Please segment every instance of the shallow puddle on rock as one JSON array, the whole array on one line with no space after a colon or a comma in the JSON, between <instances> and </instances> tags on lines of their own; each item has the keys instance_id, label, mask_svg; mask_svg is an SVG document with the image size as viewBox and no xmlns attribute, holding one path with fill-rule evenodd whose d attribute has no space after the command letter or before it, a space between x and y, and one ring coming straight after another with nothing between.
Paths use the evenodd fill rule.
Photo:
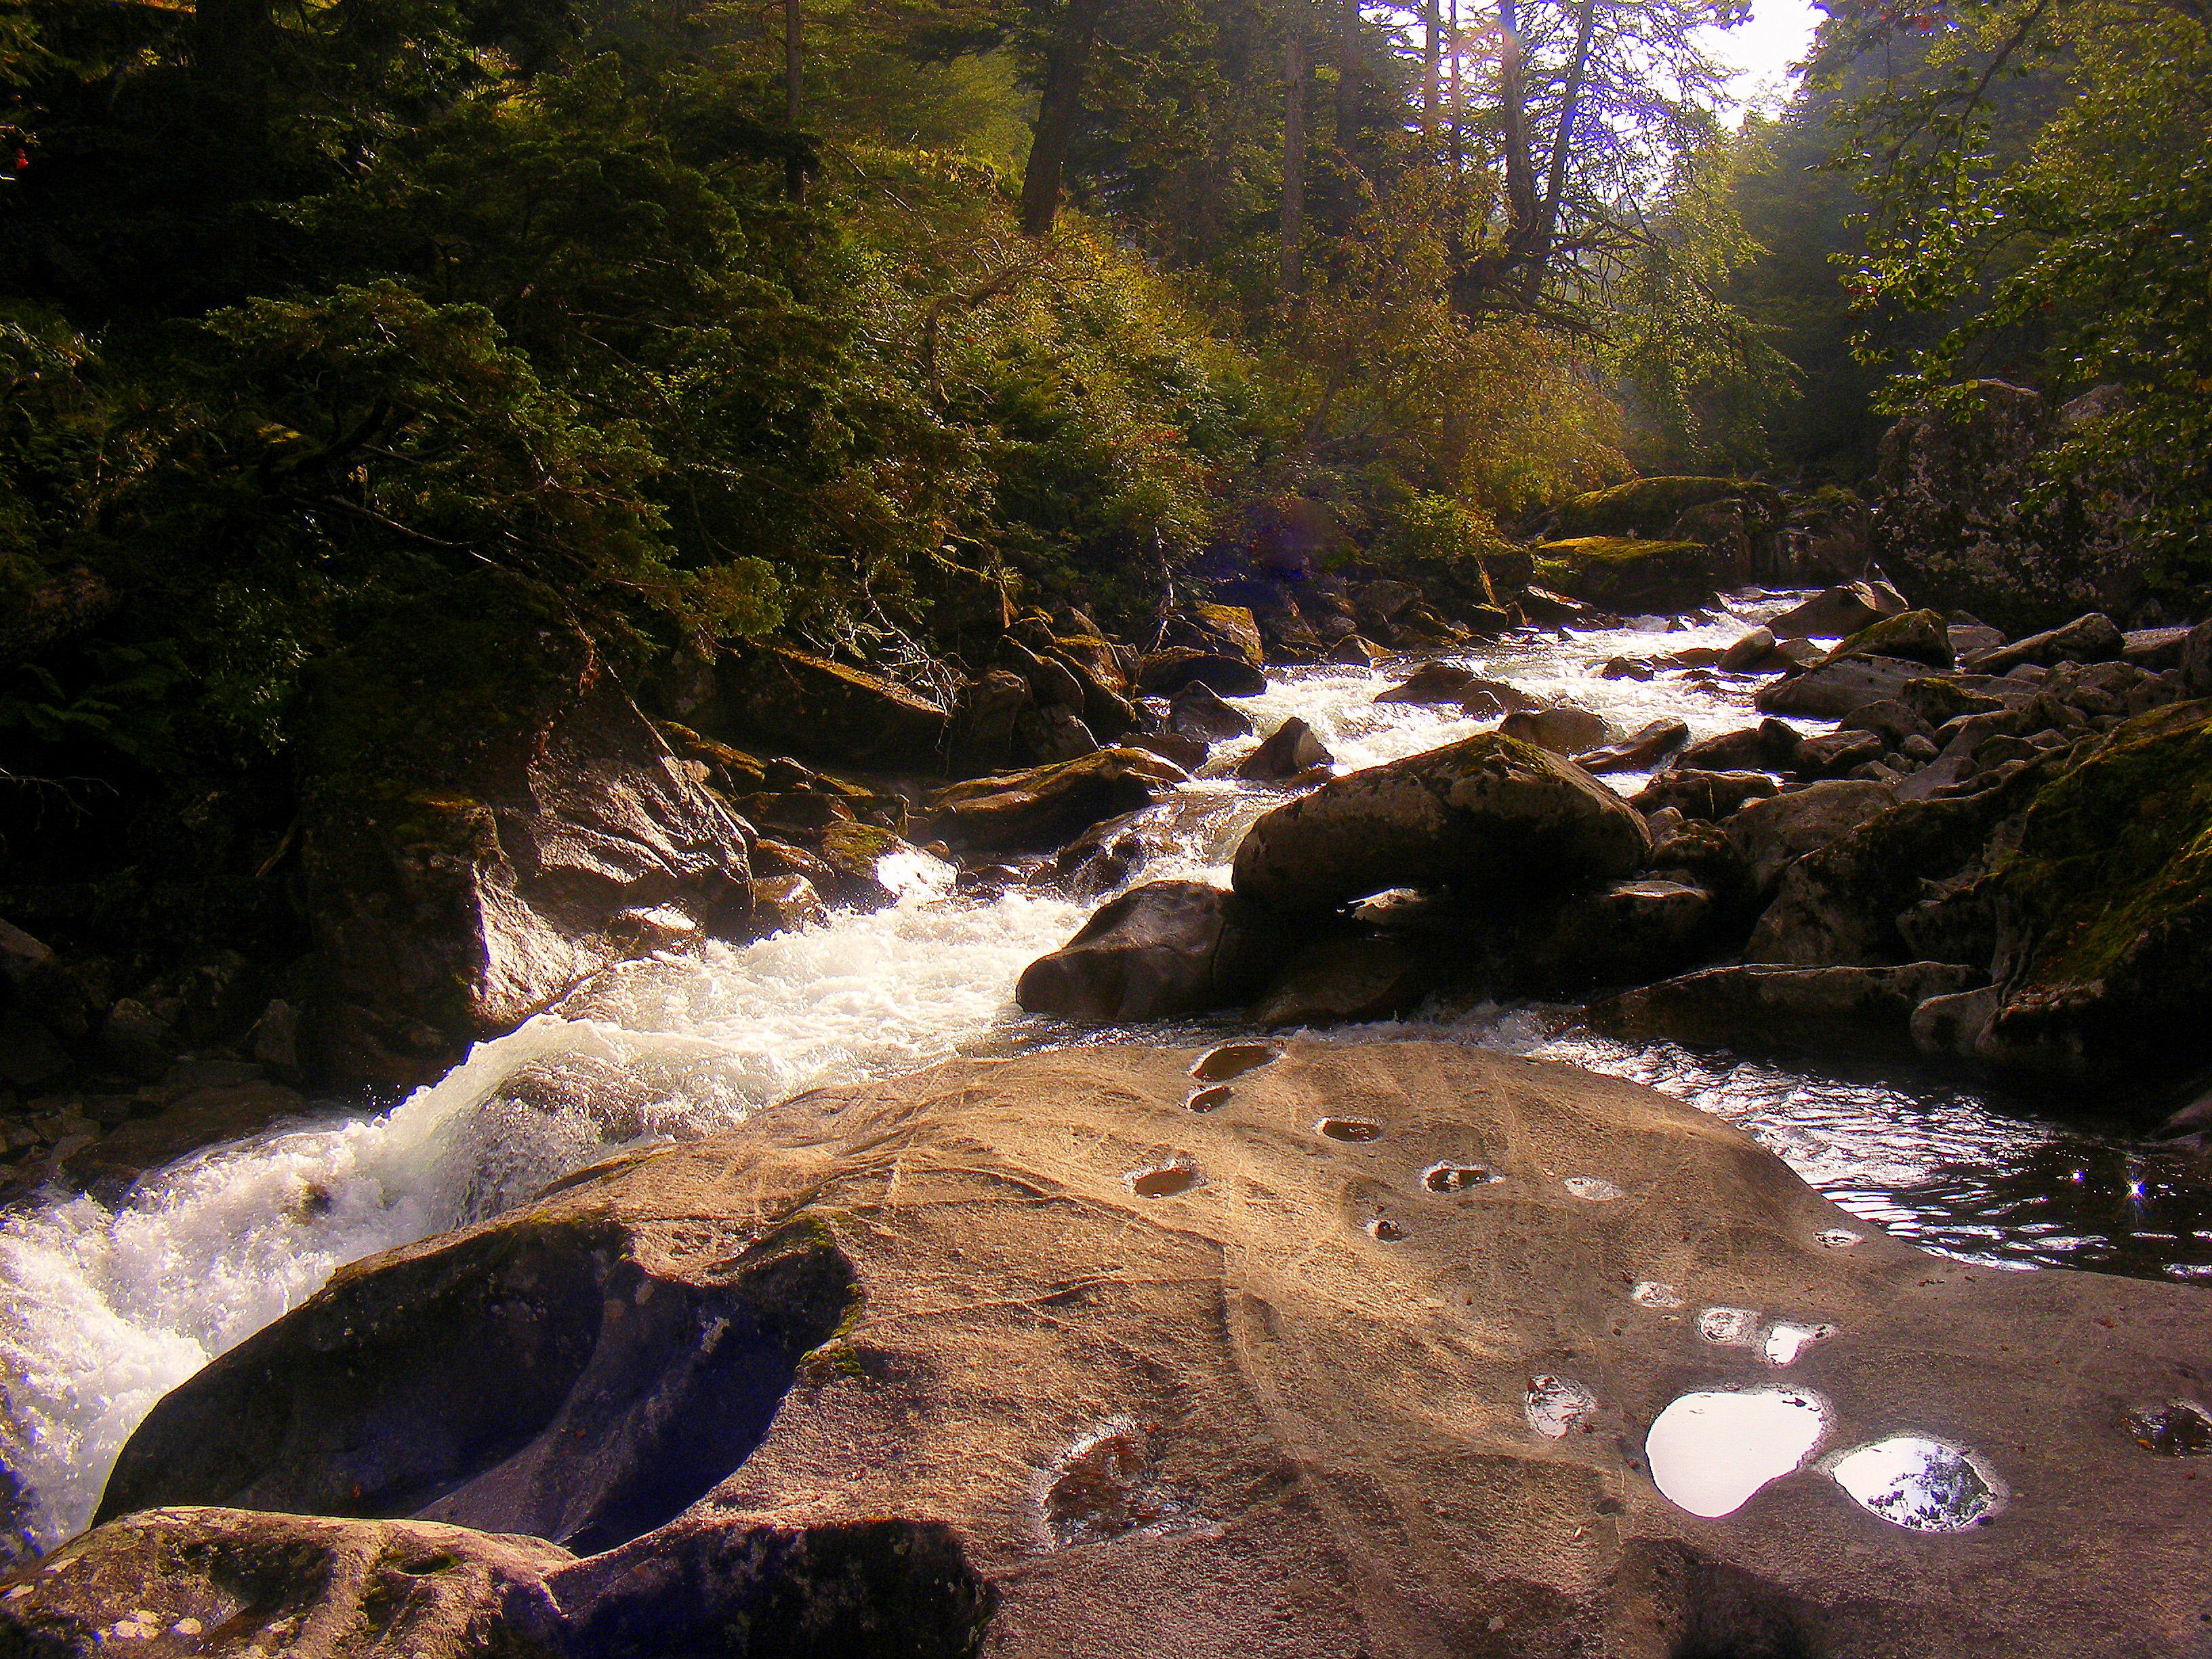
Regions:
<instances>
[{"instance_id":1,"label":"shallow puddle on rock","mask_svg":"<svg viewBox=\"0 0 2212 1659\"><path fill-rule=\"evenodd\" d=\"M1407 1227L1397 1221L1385 1218L1376 1218L1366 1224L1365 1230L1372 1237L1380 1242L1389 1243L1401 1242L1408 1237Z\"/></svg>"},{"instance_id":2,"label":"shallow puddle on rock","mask_svg":"<svg viewBox=\"0 0 2212 1659\"><path fill-rule=\"evenodd\" d=\"M1808 1389L1762 1388L1740 1390L1700 1390L1680 1395L1658 1415L1646 1436L1645 1454L1652 1480L1664 1497L1691 1514L1714 1519L1733 1513L1765 1486L1800 1468L1826 1435L1828 1415L1826 1401Z\"/></svg>"},{"instance_id":3,"label":"shallow puddle on rock","mask_svg":"<svg viewBox=\"0 0 2212 1659\"><path fill-rule=\"evenodd\" d=\"M2212 1415L2194 1401L2174 1400L2159 1407L2138 1408L2127 1413L2123 1424L2127 1432L2142 1449L2163 1456L2200 1456L2212 1455Z\"/></svg>"},{"instance_id":4,"label":"shallow puddle on rock","mask_svg":"<svg viewBox=\"0 0 2212 1659\"><path fill-rule=\"evenodd\" d=\"M1565 1178L1563 1183L1571 1196L1588 1201L1608 1201L1619 1199L1623 1195L1621 1188L1608 1181L1597 1177L1576 1176Z\"/></svg>"},{"instance_id":5,"label":"shallow puddle on rock","mask_svg":"<svg viewBox=\"0 0 2212 1659\"><path fill-rule=\"evenodd\" d=\"M2002 1506L2006 1493L2002 1484L1977 1455L1947 1443L1920 1436L1898 1435L1847 1450L1824 1462L1822 1468L1853 1500L1878 1517L1907 1529L1928 1532L1957 1532L1980 1523Z\"/></svg>"},{"instance_id":6,"label":"shallow puddle on rock","mask_svg":"<svg viewBox=\"0 0 2212 1659\"><path fill-rule=\"evenodd\" d=\"M1133 1189L1138 1195L1148 1198L1164 1198L1182 1194L1200 1184L1202 1177L1195 1168L1185 1163L1171 1162L1131 1172L1127 1177Z\"/></svg>"},{"instance_id":7,"label":"shallow puddle on rock","mask_svg":"<svg viewBox=\"0 0 2212 1659\"><path fill-rule=\"evenodd\" d=\"M1685 1299L1673 1285L1657 1281L1639 1281L1631 1289L1631 1299L1640 1306L1655 1310L1668 1310L1679 1309L1685 1305Z\"/></svg>"},{"instance_id":8,"label":"shallow puddle on rock","mask_svg":"<svg viewBox=\"0 0 2212 1659\"><path fill-rule=\"evenodd\" d=\"M1430 1166L1422 1172L1422 1184L1430 1193L1449 1194L1465 1191L1504 1179L1482 1165L1439 1163Z\"/></svg>"},{"instance_id":9,"label":"shallow puddle on rock","mask_svg":"<svg viewBox=\"0 0 2212 1659\"><path fill-rule=\"evenodd\" d=\"M1786 1366L1794 1363L1807 1347L1833 1334L1836 1328L1832 1324L1777 1321L1768 1325L1759 1340L1762 1358L1771 1365Z\"/></svg>"},{"instance_id":10,"label":"shallow puddle on rock","mask_svg":"<svg viewBox=\"0 0 2212 1659\"><path fill-rule=\"evenodd\" d=\"M1759 1310L1738 1307L1716 1306L1704 1309L1698 1316L1698 1332L1707 1342L1723 1346L1756 1346L1761 1318Z\"/></svg>"},{"instance_id":11,"label":"shallow puddle on rock","mask_svg":"<svg viewBox=\"0 0 2212 1659\"><path fill-rule=\"evenodd\" d=\"M1134 1422L1118 1419L1074 1442L1054 1466L1043 1495L1044 1525L1049 1536L1060 1547L1102 1541L1152 1523L1168 1511L1164 1499L1153 1490L1155 1470L1146 1436Z\"/></svg>"},{"instance_id":12,"label":"shallow puddle on rock","mask_svg":"<svg viewBox=\"0 0 2212 1659\"><path fill-rule=\"evenodd\" d=\"M1317 1133L1330 1139L1350 1143L1366 1143L1380 1139L1383 1132L1381 1125L1371 1121L1331 1117L1325 1117L1317 1121L1314 1127Z\"/></svg>"},{"instance_id":13,"label":"shallow puddle on rock","mask_svg":"<svg viewBox=\"0 0 2212 1659\"><path fill-rule=\"evenodd\" d=\"M1824 1231L1818 1235L1819 1242L1826 1248L1832 1249L1846 1249L1863 1241L1863 1235L1846 1229L1837 1228Z\"/></svg>"},{"instance_id":14,"label":"shallow puddle on rock","mask_svg":"<svg viewBox=\"0 0 2212 1659\"><path fill-rule=\"evenodd\" d=\"M1592 1392L1578 1381L1557 1376L1540 1375L1529 1380L1524 1407L1528 1423L1537 1433L1551 1439L1565 1436L1575 1425L1596 1410L1598 1405Z\"/></svg>"},{"instance_id":15,"label":"shallow puddle on rock","mask_svg":"<svg viewBox=\"0 0 2212 1659\"><path fill-rule=\"evenodd\" d=\"M1193 1091L1185 1101L1186 1109L1200 1113L1212 1112L1225 1105L1231 1097L1232 1091L1226 1085L1217 1085Z\"/></svg>"},{"instance_id":16,"label":"shallow puddle on rock","mask_svg":"<svg viewBox=\"0 0 2212 1659\"><path fill-rule=\"evenodd\" d=\"M1206 1083L1231 1079L1270 1063L1279 1057L1280 1050L1272 1043L1234 1042L1218 1046L1200 1057L1188 1070L1191 1076Z\"/></svg>"}]
</instances>

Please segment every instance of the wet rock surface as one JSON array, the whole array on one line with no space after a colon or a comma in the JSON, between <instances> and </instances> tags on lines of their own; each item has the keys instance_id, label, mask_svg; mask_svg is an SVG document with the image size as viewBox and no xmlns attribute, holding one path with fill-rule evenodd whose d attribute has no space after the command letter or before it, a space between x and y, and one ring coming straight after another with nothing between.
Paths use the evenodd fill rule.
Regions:
<instances>
[{"instance_id":1,"label":"wet rock surface","mask_svg":"<svg viewBox=\"0 0 2212 1659\"><path fill-rule=\"evenodd\" d=\"M1487 733L1332 781L1264 816L1248 831L1235 856L1236 890L1263 904L1291 913L1322 909L1391 887L1444 884L1510 901L1526 898L1529 884L1553 894L1635 872L1648 854L1649 840L1640 817L1617 795L1571 763L1507 737Z\"/></svg>"},{"instance_id":2,"label":"wet rock surface","mask_svg":"<svg viewBox=\"0 0 2212 1659\"><path fill-rule=\"evenodd\" d=\"M2078 1274L1998 1273L1921 1254L1836 1211L1741 1134L1659 1094L1565 1067L1413 1042L1342 1048L1297 1042L1257 1049L1212 1110L1188 1109L1203 1051L1117 1048L955 1064L892 1082L803 1096L716 1139L626 1156L501 1220L368 1261L176 1395L133 1443L130 1504L200 1503L249 1485L361 1508L343 1469L391 1512L471 1502L541 1537L570 1525L570 1495L617 1464L644 1468L724 1396L682 1380L715 1363L767 1379L751 1399L758 1437L672 1458L697 1494L637 1536L544 1543L398 1518L342 1520L167 1507L116 1520L0 1589L0 1638L32 1651L173 1650L167 1632L188 1618L239 1652L248 1628L316 1655L508 1653L1138 1653L1423 1656L1844 1652L1920 1658L2197 1653L2207 1606L2197 1545L2212 1497L2190 1458L2145 1449L2142 1414L2203 1389L2176 1364L2212 1344L2212 1310L2191 1290ZM1809 1429L1721 1498L1686 1398L1782 1391L1808 1401ZM421 1449L387 1434L410 1412L482 1417L489 1391L545 1408L539 1431L442 1441L432 1486ZM668 1410L606 1416L595 1384L614 1357ZM740 1303L750 1308L702 1356L696 1319ZM467 1291L463 1301L416 1295L425 1274ZM398 1345L421 1357L403 1370L367 1362ZM482 1319L544 1337L486 1342Z\"/></svg>"}]
</instances>

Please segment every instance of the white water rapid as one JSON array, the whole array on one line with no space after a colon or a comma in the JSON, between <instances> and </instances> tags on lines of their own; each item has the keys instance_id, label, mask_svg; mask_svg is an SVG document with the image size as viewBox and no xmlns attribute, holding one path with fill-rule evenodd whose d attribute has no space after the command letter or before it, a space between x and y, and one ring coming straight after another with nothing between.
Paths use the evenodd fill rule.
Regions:
<instances>
[{"instance_id":1,"label":"white water rapid","mask_svg":"<svg viewBox=\"0 0 2212 1659\"><path fill-rule=\"evenodd\" d=\"M709 1133L803 1089L919 1066L953 1054L1097 1039L1019 1015L1011 997L1020 969L1071 934L1093 905L1040 885L984 901L951 895L941 866L902 872L904 895L894 907L747 945L628 965L507 1036L478 1046L456 1070L384 1115L311 1121L197 1154L144 1178L115 1210L81 1195L9 1215L0 1228L0 1459L27 1492L33 1537L49 1546L86 1524L121 1443L158 1398L215 1357L312 1295L340 1265L520 1203L549 1182L625 1144ZM2072 1158L2086 1142L1923 1079L1808 1076L1659 1045L1640 1049L1592 1038L1541 1010L1437 1007L1408 1025L1331 1034L1359 1037L1405 1030L1566 1058L1652 1083L1740 1122L1857 1214L1940 1249L2021 1266L2067 1260L2099 1242L2029 1206L2015 1217L1993 1197L2007 1173L2039 1155ZM1662 622L1557 640L1520 640L1464 659L1480 671L1595 710L1624 732L1671 714L1704 738L1749 722L1749 683L1600 678L1607 658L1728 643L1790 598L1744 594L1702 625L1670 631ZM1286 671L1244 706L1265 733L1294 713L1310 722L1346 770L1434 746L1484 725L1443 711L1371 702L1395 676L1334 669ZM1223 880L1238 836L1282 793L1206 776L1154 808L1167 848L1136 879L1195 873ZM1256 739L1218 748L1209 772L1227 771Z\"/></svg>"}]
</instances>

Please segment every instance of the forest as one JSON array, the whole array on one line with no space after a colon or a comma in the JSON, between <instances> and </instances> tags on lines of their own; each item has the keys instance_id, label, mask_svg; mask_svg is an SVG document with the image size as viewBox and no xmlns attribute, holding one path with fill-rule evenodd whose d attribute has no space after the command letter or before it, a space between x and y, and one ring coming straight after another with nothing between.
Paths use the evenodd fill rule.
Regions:
<instances>
[{"instance_id":1,"label":"forest","mask_svg":"<svg viewBox=\"0 0 2212 1659\"><path fill-rule=\"evenodd\" d=\"M1463 570L1569 495L1640 473L1717 473L1849 492L1898 410L1982 375L2037 385L2057 404L2099 386L2124 392L2052 451L2048 472L2129 478L2127 519L2171 595L2204 576L2212 319L2208 314L2208 21L2194 0L1978 0L1917 11L1854 1L1832 10L1790 106L1732 122L1716 42L1737 17L1725 0L1431 0L1419 11L1333 0L797 0L757 5L589 0L15 0L0 30L0 793L15 853L58 836L110 873L88 902L82 870L23 876L8 902L72 927L87 902L143 921L173 885L124 846L211 794L279 830L306 679L333 652L492 569L521 580L586 630L633 684L683 651L774 636L944 698L975 622L1073 602L1113 630L1140 634L1181 582L1257 557L1378 574Z\"/></svg>"}]
</instances>

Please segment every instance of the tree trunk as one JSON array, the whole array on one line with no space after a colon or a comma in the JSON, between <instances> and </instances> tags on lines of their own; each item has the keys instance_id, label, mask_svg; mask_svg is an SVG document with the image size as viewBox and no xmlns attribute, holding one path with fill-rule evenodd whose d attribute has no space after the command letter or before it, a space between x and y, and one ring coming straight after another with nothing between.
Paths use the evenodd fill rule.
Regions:
<instances>
[{"instance_id":1,"label":"tree trunk","mask_svg":"<svg viewBox=\"0 0 2212 1659\"><path fill-rule=\"evenodd\" d=\"M1464 169L1464 150L1462 128L1462 46L1460 32L1459 0L1450 0L1447 40L1449 49L1448 112L1449 153L1451 176L1456 180Z\"/></svg>"},{"instance_id":2,"label":"tree trunk","mask_svg":"<svg viewBox=\"0 0 2212 1659\"><path fill-rule=\"evenodd\" d=\"M1337 64L1339 72L1334 104L1334 142L1339 151L1348 159L1354 156L1359 146L1363 77L1360 0L1342 0L1338 13Z\"/></svg>"},{"instance_id":3,"label":"tree trunk","mask_svg":"<svg viewBox=\"0 0 2212 1659\"><path fill-rule=\"evenodd\" d=\"M1524 252L1523 289L1532 297L1540 283L1556 234L1572 138L1594 34L1595 0L1580 0L1576 47L1565 82L1542 202L1528 246Z\"/></svg>"},{"instance_id":4,"label":"tree trunk","mask_svg":"<svg viewBox=\"0 0 2212 1659\"><path fill-rule=\"evenodd\" d=\"M1508 221L1507 247L1516 252L1536 222L1538 210L1534 172L1528 129L1523 58L1515 0L1498 0L1500 37L1499 89L1500 140L1505 173Z\"/></svg>"},{"instance_id":5,"label":"tree trunk","mask_svg":"<svg viewBox=\"0 0 2212 1659\"><path fill-rule=\"evenodd\" d=\"M1045 76L1019 203L1020 228L1024 234L1039 238L1050 233L1061 198L1066 157L1080 116L1085 71L1106 0L1068 0L1058 33L1047 56Z\"/></svg>"},{"instance_id":6,"label":"tree trunk","mask_svg":"<svg viewBox=\"0 0 2212 1659\"><path fill-rule=\"evenodd\" d=\"M1308 69L1304 9L1298 0L1293 0L1285 46L1286 100L1284 125L1283 185L1280 219L1281 287L1285 295L1294 298L1301 292L1306 156L1306 88Z\"/></svg>"},{"instance_id":7,"label":"tree trunk","mask_svg":"<svg viewBox=\"0 0 2212 1659\"><path fill-rule=\"evenodd\" d=\"M802 121L803 0L784 0L785 27L784 38L786 112L787 128L795 142ZM787 196L795 202L803 198L805 182L802 159L795 148L787 158L786 171Z\"/></svg>"},{"instance_id":8,"label":"tree trunk","mask_svg":"<svg viewBox=\"0 0 2212 1659\"><path fill-rule=\"evenodd\" d=\"M1441 58L1441 21L1439 0L1423 0L1424 43L1423 48L1424 82L1422 130L1432 158L1437 131Z\"/></svg>"}]
</instances>

